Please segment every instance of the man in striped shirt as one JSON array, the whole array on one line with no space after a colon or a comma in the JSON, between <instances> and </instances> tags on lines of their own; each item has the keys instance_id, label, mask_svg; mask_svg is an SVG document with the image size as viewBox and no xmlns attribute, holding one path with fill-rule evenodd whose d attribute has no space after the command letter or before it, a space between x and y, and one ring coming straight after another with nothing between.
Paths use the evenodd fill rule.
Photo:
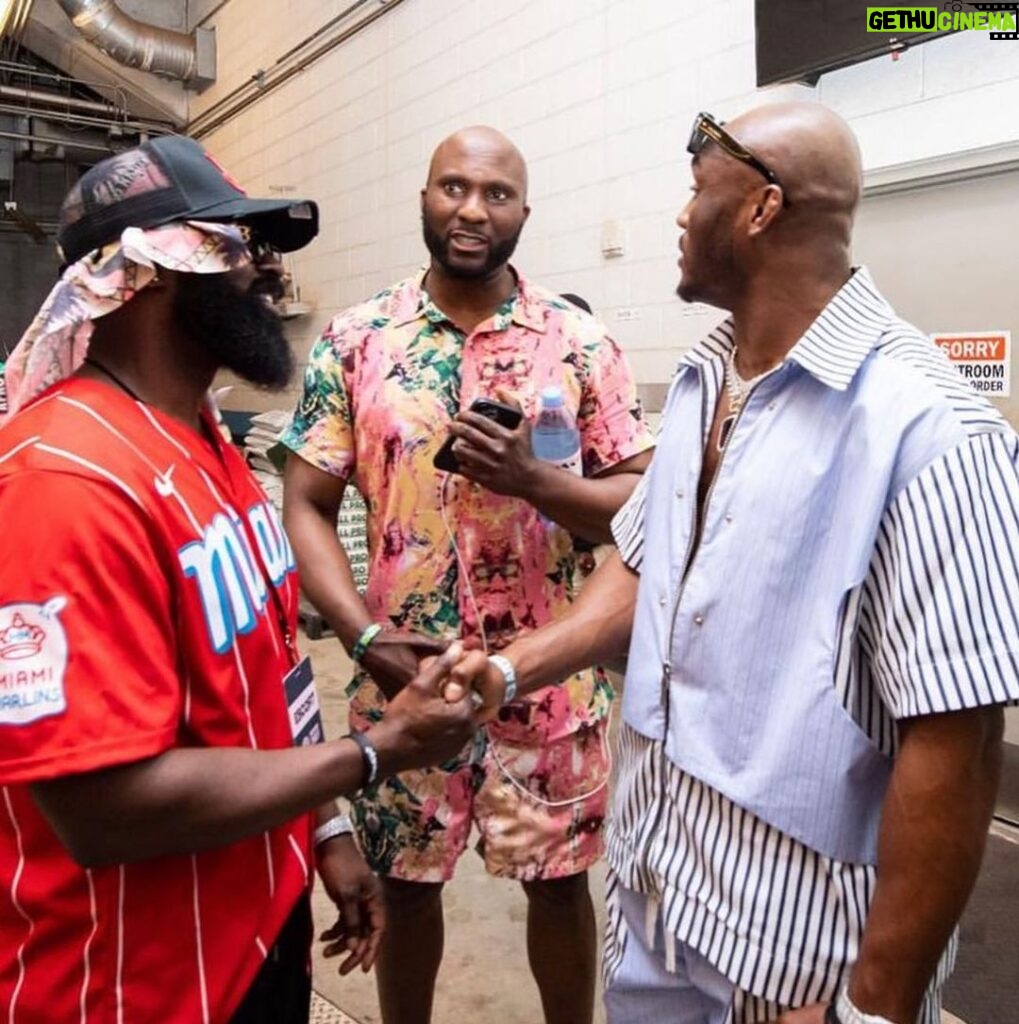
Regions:
<instances>
[{"instance_id":1,"label":"man in striped shirt","mask_svg":"<svg viewBox=\"0 0 1019 1024\"><path fill-rule=\"evenodd\" d=\"M1007 422L963 381L923 334L897 317L864 269L850 265L851 228L863 178L856 142L845 123L816 103L760 107L725 126L699 115L691 139L694 192L682 214L680 297L717 305L733 314L683 358L669 394L657 452L650 470L613 524L619 550L592 578L568 616L501 651L510 667L488 664L476 653L457 672L482 692L491 714L506 690L522 692L630 646L610 836L609 932L605 957L606 999L610 1022L938 1024L941 986L953 966L956 925L979 867L999 775L1002 707L1019 696L1019 444Z\"/></svg>"}]
</instances>

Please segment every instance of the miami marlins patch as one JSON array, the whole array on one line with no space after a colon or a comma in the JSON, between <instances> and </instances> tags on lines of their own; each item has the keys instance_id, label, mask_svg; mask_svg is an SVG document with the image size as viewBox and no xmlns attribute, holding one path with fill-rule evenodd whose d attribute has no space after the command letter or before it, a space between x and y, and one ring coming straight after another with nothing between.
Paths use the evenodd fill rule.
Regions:
<instances>
[{"instance_id":1,"label":"miami marlins patch","mask_svg":"<svg viewBox=\"0 0 1019 1024\"><path fill-rule=\"evenodd\" d=\"M67 636L58 616L67 604L65 597L57 596L43 604L17 603L0 606L0 725L24 725L42 718L62 713L66 710L65 688L64 681L68 658Z\"/></svg>"}]
</instances>

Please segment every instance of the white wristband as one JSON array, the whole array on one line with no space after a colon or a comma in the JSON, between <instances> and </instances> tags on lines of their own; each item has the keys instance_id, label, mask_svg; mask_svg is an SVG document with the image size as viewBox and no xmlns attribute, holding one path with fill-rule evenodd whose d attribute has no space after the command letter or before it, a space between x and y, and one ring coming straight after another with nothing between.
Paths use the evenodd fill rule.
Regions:
<instances>
[{"instance_id":1,"label":"white wristband","mask_svg":"<svg viewBox=\"0 0 1019 1024\"><path fill-rule=\"evenodd\" d=\"M867 1014L856 1007L849 998L847 988L843 987L835 1002L835 1010L840 1024L893 1024L895 1023L880 1015Z\"/></svg>"},{"instance_id":2,"label":"white wristband","mask_svg":"<svg viewBox=\"0 0 1019 1024\"><path fill-rule=\"evenodd\" d=\"M354 833L354 826L349 816L345 814L338 814L318 826L314 829L314 844L316 848L325 842L335 837Z\"/></svg>"},{"instance_id":3,"label":"white wristband","mask_svg":"<svg viewBox=\"0 0 1019 1024\"><path fill-rule=\"evenodd\" d=\"M506 656L496 654L488 656L488 661L500 670L504 678L504 693L502 701L504 705L510 703L516 699L517 691L517 680L515 668Z\"/></svg>"}]
</instances>

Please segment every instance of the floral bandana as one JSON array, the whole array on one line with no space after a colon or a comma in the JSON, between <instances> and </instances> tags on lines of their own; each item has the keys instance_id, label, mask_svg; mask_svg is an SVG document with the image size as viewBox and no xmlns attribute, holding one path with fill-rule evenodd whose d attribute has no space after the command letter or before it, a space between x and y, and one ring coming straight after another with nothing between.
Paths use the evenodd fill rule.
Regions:
<instances>
[{"instance_id":1,"label":"floral bandana","mask_svg":"<svg viewBox=\"0 0 1019 1024\"><path fill-rule=\"evenodd\" d=\"M116 310L156 279L158 266L174 271L211 274L228 272L252 260L239 228L228 223L176 222L146 230L133 227L125 229L119 240L91 253L66 268L33 321L9 357L4 371L8 408L0 413L0 425L37 395L76 371L86 356L94 320Z\"/></svg>"}]
</instances>

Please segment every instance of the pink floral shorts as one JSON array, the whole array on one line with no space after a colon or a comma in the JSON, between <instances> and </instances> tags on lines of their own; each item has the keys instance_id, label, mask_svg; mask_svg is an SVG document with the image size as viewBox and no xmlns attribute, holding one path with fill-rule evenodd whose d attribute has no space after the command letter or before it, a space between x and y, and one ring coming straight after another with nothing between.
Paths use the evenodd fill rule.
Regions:
<instances>
[{"instance_id":1,"label":"pink floral shorts","mask_svg":"<svg viewBox=\"0 0 1019 1024\"><path fill-rule=\"evenodd\" d=\"M458 858L466 848L473 825L481 833L476 846L490 874L524 881L561 878L585 871L602 856L610 761L607 717L558 739L526 745L486 730L460 758L439 768L407 772L385 781L352 803L362 851L373 869L383 876L418 882L443 882L452 878ZM352 726L368 725L352 713Z\"/></svg>"}]
</instances>

